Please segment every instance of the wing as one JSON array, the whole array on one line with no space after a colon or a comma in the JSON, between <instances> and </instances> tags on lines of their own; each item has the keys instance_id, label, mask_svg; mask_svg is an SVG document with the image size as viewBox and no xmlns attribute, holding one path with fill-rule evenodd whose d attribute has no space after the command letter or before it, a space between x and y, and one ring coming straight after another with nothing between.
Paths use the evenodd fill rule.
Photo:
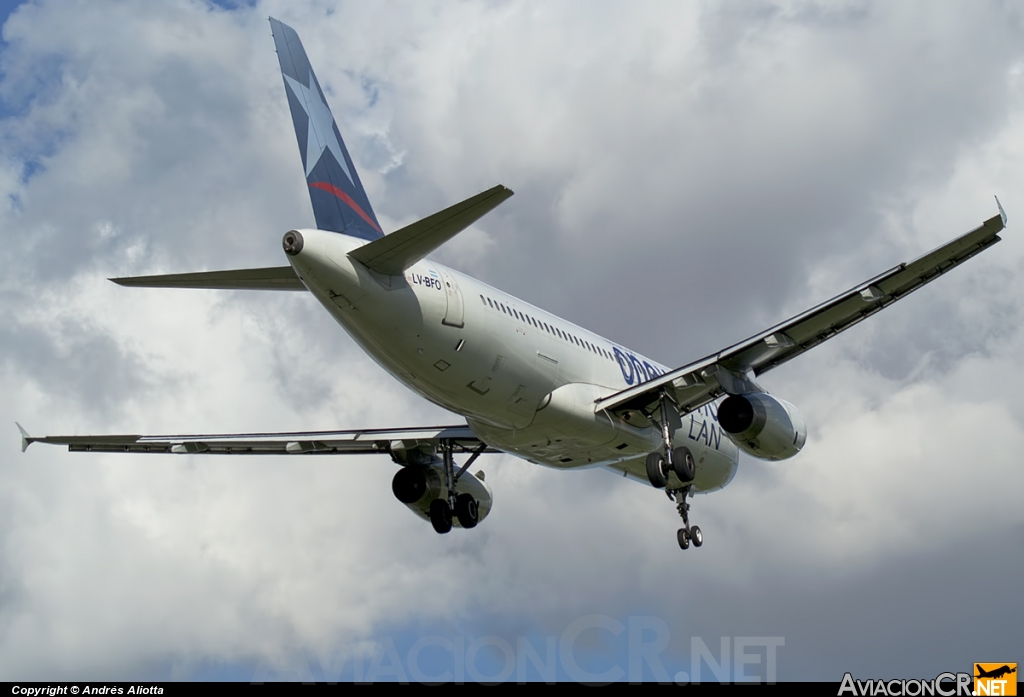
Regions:
<instances>
[{"instance_id":1,"label":"wing","mask_svg":"<svg viewBox=\"0 0 1024 697\"><path fill-rule=\"evenodd\" d=\"M985 221L981 226L910 262L901 264L821 304L728 348L670 372L597 401L595 410L616 413L631 411L650 412L663 389L675 400L683 415L725 394L739 394L762 391L753 378L798 356L890 305L1001 240L998 234L1005 226L1006 218L1000 204L999 214Z\"/></svg>"},{"instance_id":2,"label":"wing","mask_svg":"<svg viewBox=\"0 0 1024 697\"><path fill-rule=\"evenodd\" d=\"M104 435L31 437L20 426L23 452L32 442L67 446L70 452L113 452L235 455L388 454L394 458L398 452L425 446L436 446L442 441L449 442L456 453L479 450L483 444L467 425L441 426L418 428L374 429L272 433L185 435ZM487 446L481 453L503 452Z\"/></svg>"}]
</instances>

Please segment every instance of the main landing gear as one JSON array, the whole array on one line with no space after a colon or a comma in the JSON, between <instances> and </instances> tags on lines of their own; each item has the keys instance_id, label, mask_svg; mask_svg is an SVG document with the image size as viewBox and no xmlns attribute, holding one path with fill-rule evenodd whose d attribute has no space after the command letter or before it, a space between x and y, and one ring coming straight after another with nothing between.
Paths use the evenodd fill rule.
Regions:
<instances>
[{"instance_id":1,"label":"main landing gear","mask_svg":"<svg viewBox=\"0 0 1024 697\"><path fill-rule=\"evenodd\" d=\"M441 440L440 446L443 462L444 482L447 498L438 498L431 502L429 509L429 516L434 530L440 534L449 533L453 526L453 514L463 528L467 529L475 527L479 521L479 504L470 493L457 494L456 486L460 477L464 474L486 447L485 443L475 450L467 461L456 473L454 469L452 446L451 441Z\"/></svg>"},{"instance_id":2,"label":"main landing gear","mask_svg":"<svg viewBox=\"0 0 1024 697\"><path fill-rule=\"evenodd\" d=\"M703 543L702 532L698 526L689 524L688 512L691 505L685 500L693 495L693 483L696 473L696 466L691 451L684 446L672 448L672 430L670 426L671 410L677 407L663 389L660 394L660 424L653 414L648 414L649 419L661 430L665 454L659 451L651 452L646 459L646 473L651 484L656 488L665 489L669 498L676 503L677 510L683 521L684 527L677 530L677 541L681 549L688 549L691 544L695 547L700 547Z\"/></svg>"}]
</instances>

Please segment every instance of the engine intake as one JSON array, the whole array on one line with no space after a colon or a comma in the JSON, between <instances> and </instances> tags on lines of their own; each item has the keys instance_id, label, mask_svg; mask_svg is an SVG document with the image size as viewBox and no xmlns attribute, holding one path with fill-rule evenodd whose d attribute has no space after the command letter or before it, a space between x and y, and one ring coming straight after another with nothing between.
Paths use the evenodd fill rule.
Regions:
<instances>
[{"instance_id":1,"label":"engine intake","mask_svg":"<svg viewBox=\"0 0 1024 697\"><path fill-rule=\"evenodd\" d=\"M720 404L718 411L718 421L720 426L740 448L749 454L762 459L781 460L794 456L801 450L806 441L806 426L802 416L795 406L765 393L755 393L743 395L731 395Z\"/></svg>"},{"instance_id":2,"label":"engine intake","mask_svg":"<svg viewBox=\"0 0 1024 697\"><path fill-rule=\"evenodd\" d=\"M400 468L392 480L392 490L398 500L407 505L414 504L428 503L440 496L443 486L442 480L437 468L412 465Z\"/></svg>"}]
</instances>

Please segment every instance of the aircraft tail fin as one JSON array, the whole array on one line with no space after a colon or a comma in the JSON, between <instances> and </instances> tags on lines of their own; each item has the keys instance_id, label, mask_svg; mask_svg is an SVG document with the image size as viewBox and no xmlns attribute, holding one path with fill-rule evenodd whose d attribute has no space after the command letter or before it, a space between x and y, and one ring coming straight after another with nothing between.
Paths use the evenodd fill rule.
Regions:
<instances>
[{"instance_id":1,"label":"aircraft tail fin","mask_svg":"<svg viewBox=\"0 0 1024 697\"><path fill-rule=\"evenodd\" d=\"M384 236L382 231L317 80L298 36L292 28L271 17L270 22L275 43L316 222L319 229L337 232L368 240L374 240Z\"/></svg>"}]
</instances>

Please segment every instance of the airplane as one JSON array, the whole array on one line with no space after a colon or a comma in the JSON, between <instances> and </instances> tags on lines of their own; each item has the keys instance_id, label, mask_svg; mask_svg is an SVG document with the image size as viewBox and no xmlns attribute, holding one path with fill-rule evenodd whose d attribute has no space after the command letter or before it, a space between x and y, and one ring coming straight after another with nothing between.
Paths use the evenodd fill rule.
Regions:
<instances>
[{"instance_id":1,"label":"airplane","mask_svg":"<svg viewBox=\"0 0 1024 697\"><path fill-rule=\"evenodd\" d=\"M996 679L1001 678L1006 675L1011 674L1016 672L1016 667L1011 668L1009 665L1004 665L991 671L986 671L976 665L978 673L973 677L980 678L991 678Z\"/></svg>"},{"instance_id":2,"label":"airplane","mask_svg":"<svg viewBox=\"0 0 1024 697\"><path fill-rule=\"evenodd\" d=\"M299 38L291 27L269 18L317 228L288 230L281 241L287 266L116 278L111 281L127 287L308 291L377 364L412 391L466 420L447 426L277 433L183 435L29 436L20 425L23 452L33 442L64 445L74 452L278 455L386 454L399 467L392 480L393 496L444 535L454 527L473 528L490 514L494 496L482 472L468 473L481 454L506 453L556 469L601 467L664 491L683 520L675 538L681 549L703 545L703 532L689 521L690 497L723 489L736 476L740 452L772 462L796 456L807 440L807 427L800 411L759 384L761 375L848 329L1000 241L1007 217L997 197L998 213L973 230L912 261L898 265L810 309L739 342L674 369L429 258L430 253L514 195L501 184L407 226L384 234ZM467 456L459 467L454 456Z\"/></svg>"}]
</instances>

